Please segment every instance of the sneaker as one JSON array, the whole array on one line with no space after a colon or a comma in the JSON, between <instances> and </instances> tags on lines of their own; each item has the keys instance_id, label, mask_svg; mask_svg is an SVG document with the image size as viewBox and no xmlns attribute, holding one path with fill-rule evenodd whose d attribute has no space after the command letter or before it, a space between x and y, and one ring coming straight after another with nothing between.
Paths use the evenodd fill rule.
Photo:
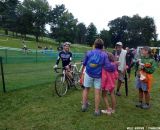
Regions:
<instances>
[{"instance_id":1,"label":"sneaker","mask_svg":"<svg viewBox=\"0 0 160 130\"><path fill-rule=\"evenodd\" d=\"M111 113L114 114L115 112L115 110L111 110Z\"/></svg>"},{"instance_id":2,"label":"sneaker","mask_svg":"<svg viewBox=\"0 0 160 130\"><path fill-rule=\"evenodd\" d=\"M141 108L144 109L149 109L150 107L150 105L144 104L144 106L143 104Z\"/></svg>"},{"instance_id":3,"label":"sneaker","mask_svg":"<svg viewBox=\"0 0 160 130\"><path fill-rule=\"evenodd\" d=\"M101 111L97 110L99 111L95 111L94 114L94 116L100 116L101 115Z\"/></svg>"},{"instance_id":4,"label":"sneaker","mask_svg":"<svg viewBox=\"0 0 160 130\"><path fill-rule=\"evenodd\" d=\"M107 109L109 110L102 110L100 111L104 114L111 115L112 111L111 113L111 110Z\"/></svg>"},{"instance_id":5,"label":"sneaker","mask_svg":"<svg viewBox=\"0 0 160 130\"><path fill-rule=\"evenodd\" d=\"M115 110L112 110L111 113L114 114L115 112Z\"/></svg>"},{"instance_id":6,"label":"sneaker","mask_svg":"<svg viewBox=\"0 0 160 130\"><path fill-rule=\"evenodd\" d=\"M136 103L136 107L141 108L142 108L143 105L140 101L137 105Z\"/></svg>"},{"instance_id":7,"label":"sneaker","mask_svg":"<svg viewBox=\"0 0 160 130\"><path fill-rule=\"evenodd\" d=\"M82 112L86 112L89 106L88 103L87 104L83 104L82 107Z\"/></svg>"},{"instance_id":8,"label":"sneaker","mask_svg":"<svg viewBox=\"0 0 160 130\"><path fill-rule=\"evenodd\" d=\"M86 105L91 106L91 103L89 102L86 103L88 104ZM82 100L81 103L82 104L83 104Z\"/></svg>"},{"instance_id":9,"label":"sneaker","mask_svg":"<svg viewBox=\"0 0 160 130\"><path fill-rule=\"evenodd\" d=\"M121 96L121 93L120 92L116 92L117 97L118 96Z\"/></svg>"},{"instance_id":10,"label":"sneaker","mask_svg":"<svg viewBox=\"0 0 160 130\"><path fill-rule=\"evenodd\" d=\"M112 112L110 113L115 113L115 110L111 108L108 109Z\"/></svg>"}]
</instances>

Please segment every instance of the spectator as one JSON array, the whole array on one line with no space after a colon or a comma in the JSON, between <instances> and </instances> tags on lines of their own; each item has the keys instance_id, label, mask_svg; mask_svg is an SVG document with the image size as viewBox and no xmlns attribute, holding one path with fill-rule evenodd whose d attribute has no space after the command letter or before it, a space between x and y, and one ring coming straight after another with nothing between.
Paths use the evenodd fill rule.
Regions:
<instances>
[{"instance_id":1,"label":"spectator","mask_svg":"<svg viewBox=\"0 0 160 130\"><path fill-rule=\"evenodd\" d=\"M118 61L119 61L118 70L118 75L119 73L118 78L117 89L116 94L117 96L121 96L120 89L122 83L124 83L124 78L126 71L126 52L127 54L126 49L125 51L122 47L122 42L117 42L115 47L115 51L113 51L113 55L115 56L117 62Z\"/></svg>"},{"instance_id":2,"label":"spectator","mask_svg":"<svg viewBox=\"0 0 160 130\"><path fill-rule=\"evenodd\" d=\"M133 65L133 61L134 57L133 53L130 51L129 47L126 47L126 52L127 50L126 57L126 64L128 77L128 80L130 80L131 69Z\"/></svg>"},{"instance_id":3,"label":"spectator","mask_svg":"<svg viewBox=\"0 0 160 130\"><path fill-rule=\"evenodd\" d=\"M88 108L88 96L90 87L94 86L95 90L95 110L94 114L95 116L99 116L100 114L99 106L100 102L100 97L101 83L102 67L107 70L110 71L114 71L116 67L109 62L107 54L103 51L104 43L102 39L96 39L94 43L94 49L90 51L88 51L85 57L83 62L83 66L86 67L85 73L84 76L84 87L82 94L82 112L85 112Z\"/></svg>"}]
</instances>

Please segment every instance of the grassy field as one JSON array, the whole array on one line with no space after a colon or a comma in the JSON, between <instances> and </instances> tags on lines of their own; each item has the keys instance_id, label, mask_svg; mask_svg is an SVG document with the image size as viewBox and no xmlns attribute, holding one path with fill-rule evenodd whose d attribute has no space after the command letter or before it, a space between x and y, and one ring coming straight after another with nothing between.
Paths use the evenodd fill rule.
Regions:
<instances>
[{"instance_id":1,"label":"grassy field","mask_svg":"<svg viewBox=\"0 0 160 130\"><path fill-rule=\"evenodd\" d=\"M22 89L4 94L5 93L0 93L0 129L15 130L125 130L129 127L133 127L138 126L144 127L159 126L160 124L159 115L160 117L159 108L160 96L159 91L160 93L160 86L159 88L160 81L158 81L159 77L160 71L155 72L155 82L151 94L152 97L151 102L152 107L148 110L144 110L136 108L135 104L137 100L137 92L134 86L134 78L132 75L132 80L129 84L129 95L127 98L124 93L124 86L122 89L122 96L117 98L117 104L116 113L110 116L104 115L97 117L93 117L94 105L94 95L92 89L89 96L91 105L88 111L84 113L81 110L81 91L71 89L68 94L64 97L60 98L54 93L52 83L37 85L28 88ZM100 108L104 108L103 102L101 102ZM17 80L17 84L19 83Z\"/></svg>"},{"instance_id":2,"label":"grassy field","mask_svg":"<svg viewBox=\"0 0 160 130\"><path fill-rule=\"evenodd\" d=\"M159 82L160 69L158 68L154 75L155 79L151 94L151 109L147 110L144 110L136 108L135 105L138 100L138 95L137 91L134 86L134 77L132 73L132 78L129 84L129 96L125 97L124 86L122 88L122 97L116 97L117 101L116 113L110 116L104 115L97 117L93 117L94 107L94 92L95 91L91 90L89 97L91 104L89 109L86 113L81 112L81 90L70 89L66 96L60 98L55 94L53 82L54 82L56 74L52 71L52 67L56 59L46 62L32 62L27 60L33 54L25 55L20 52L18 54L14 52L9 55L17 57L20 56L25 59L26 63L21 59L21 63L14 63L4 64L4 68L5 76L6 81L7 93L0 92L0 130L125 130L129 127L144 127L147 129L147 127L160 127L160 122L159 118L160 114L159 110L160 106L160 89ZM7 46L12 47L21 48L21 43L16 39L12 38L6 41L6 37L0 37L0 46ZM72 50L76 52L84 52L92 48L85 46L80 46L76 44L72 44ZM32 48L36 48L34 40L27 44ZM99 109L103 109L104 107L103 101L102 101ZM0 89L2 89L2 83L0 77ZM52 45L56 47L56 45Z\"/></svg>"},{"instance_id":3,"label":"grassy field","mask_svg":"<svg viewBox=\"0 0 160 130\"><path fill-rule=\"evenodd\" d=\"M17 48L21 48L23 47L22 40L21 38L12 37L6 36L1 36L0 34L0 46L10 47ZM39 45L43 47L43 49L46 45L48 47L52 46L53 50L56 51L57 51L58 43L57 44L54 40L47 38L43 38L43 41L41 38L40 41L38 44ZM85 52L90 49L92 48L84 45L74 44L72 44L71 47L71 51L74 52L78 53L79 52ZM28 36L28 37L25 41L25 43L29 49L37 49L37 45L36 41L30 36Z\"/></svg>"},{"instance_id":4,"label":"grassy field","mask_svg":"<svg viewBox=\"0 0 160 130\"><path fill-rule=\"evenodd\" d=\"M53 42L53 45L55 50L47 52L43 50L40 51L42 52L31 51L27 52L29 53L24 53L24 51L20 50L10 50L13 48L21 48L21 40L17 38L2 36L1 34L0 39L0 46L6 47L11 47L11 49L3 49L0 47L0 54L3 58L4 67L4 71L7 89L10 91L10 90L14 90L20 88L37 85L39 84L46 83L53 81L54 73L53 75L53 70L52 68L55 63L55 61L57 58L57 51L55 51L57 46L57 44ZM85 52L85 50L89 50L89 47L85 46L80 46L76 44L75 44L70 47L76 52ZM84 53L80 53L82 54L73 54L73 61L80 61L84 55ZM33 41L28 41L27 46L29 46L29 48L36 49L36 42L32 40ZM46 46L48 45L45 43L40 43ZM0 84L1 86L1 81Z\"/></svg>"},{"instance_id":5,"label":"grassy field","mask_svg":"<svg viewBox=\"0 0 160 130\"><path fill-rule=\"evenodd\" d=\"M18 89L24 88L27 87L31 87L33 86L42 84L47 83L53 82L55 74L54 76L54 73L52 67L54 63L55 62L45 62L41 63L28 63L10 64L4 64L4 72L6 87L7 91L12 91ZM0 90L2 88L1 86Z\"/></svg>"},{"instance_id":6,"label":"grassy field","mask_svg":"<svg viewBox=\"0 0 160 130\"><path fill-rule=\"evenodd\" d=\"M22 48L23 47L22 40L21 38L18 38L6 36L0 36L0 46L12 47L17 48ZM36 49L37 47L37 43L34 41L36 40L28 39L26 41L25 39L25 44L26 44L28 48L32 49ZM40 45L43 47L48 46L48 47L51 46L51 43L46 43L41 41L39 44ZM57 49L54 47L59 46L57 44L53 42L53 45L54 43L53 49Z\"/></svg>"}]
</instances>

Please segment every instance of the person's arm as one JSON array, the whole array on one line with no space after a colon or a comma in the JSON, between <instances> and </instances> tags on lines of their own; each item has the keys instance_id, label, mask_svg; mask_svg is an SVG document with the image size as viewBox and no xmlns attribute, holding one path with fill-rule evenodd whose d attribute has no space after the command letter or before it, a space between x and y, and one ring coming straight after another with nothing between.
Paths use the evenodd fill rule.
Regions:
<instances>
[{"instance_id":1,"label":"person's arm","mask_svg":"<svg viewBox=\"0 0 160 130\"><path fill-rule=\"evenodd\" d=\"M70 51L70 62L72 62L72 53Z\"/></svg>"},{"instance_id":2,"label":"person's arm","mask_svg":"<svg viewBox=\"0 0 160 130\"><path fill-rule=\"evenodd\" d=\"M60 53L59 53L57 58L56 65L58 66L60 59Z\"/></svg>"},{"instance_id":3,"label":"person's arm","mask_svg":"<svg viewBox=\"0 0 160 130\"><path fill-rule=\"evenodd\" d=\"M111 63L108 58L108 55L105 55L104 62L104 66L103 66L105 70L107 70L109 72L114 72L116 68L116 65L115 64L111 64Z\"/></svg>"},{"instance_id":4,"label":"person's arm","mask_svg":"<svg viewBox=\"0 0 160 130\"><path fill-rule=\"evenodd\" d=\"M131 63L130 67L131 69L134 65L134 55L135 54L131 53Z\"/></svg>"},{"instance_id":5,"label":"person's arm","mask_svg":"<svg viewBox=\"0 0 160 130\"><path fill-rule=\"evenodd\" d=\"M144 71L150 74L154 73L155 69L155 62L152 58L148 63L144 64Z\"/></svg>"},{"instance_id":6,"label":"person's arm","mask_svg":"<svg viewBox=\"0 0 160 130\"><path fill-rule=\"evenodd\" d=\"M83 66L86 66L87 65L88 57L88 52L87 52L83 60Z\"/></svg>"}]
</instances>

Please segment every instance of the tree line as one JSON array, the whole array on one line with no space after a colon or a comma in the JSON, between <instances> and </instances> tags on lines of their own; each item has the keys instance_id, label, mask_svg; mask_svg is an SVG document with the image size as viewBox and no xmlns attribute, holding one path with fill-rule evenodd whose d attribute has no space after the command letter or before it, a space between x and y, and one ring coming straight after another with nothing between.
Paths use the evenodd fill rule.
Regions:
<instances>
[{"instance_id":1,"label":"tree line","mask_svg":"<svg viewBox=\"0 0 160 130\"><path fill-rule=\"evenodd\" d=\"M56 5L53 9L49 4L47 0L24 0L22 3L18 0L0 0L0 28L4 30L6 35L8 35L8 31L12 31L14 36L20 33L24 38L28 34L34 35L37 42L39 39L39 37L47 36L52 38L56 40L56 41L60 43L66 41L73 43L85 44L92 45L95 39L99 37L103 39L106 47L113 47L115 43L119 41L123 42L125 46L134 47L141 45L151 45L158 46L160 42L157 39L156 28L155 23L153 18L148 16L144 17L140 17L139 15L133 15L132 17L126 16L119 17L113 20L108 23L109 30L103 29L98 33L96 26L91 22L88 27L83 23L78 21L71 12L68 11L63 4L61 5ZM50 25L50 33L46 29L46 24Z\"/></svg>"}]
</instances>

